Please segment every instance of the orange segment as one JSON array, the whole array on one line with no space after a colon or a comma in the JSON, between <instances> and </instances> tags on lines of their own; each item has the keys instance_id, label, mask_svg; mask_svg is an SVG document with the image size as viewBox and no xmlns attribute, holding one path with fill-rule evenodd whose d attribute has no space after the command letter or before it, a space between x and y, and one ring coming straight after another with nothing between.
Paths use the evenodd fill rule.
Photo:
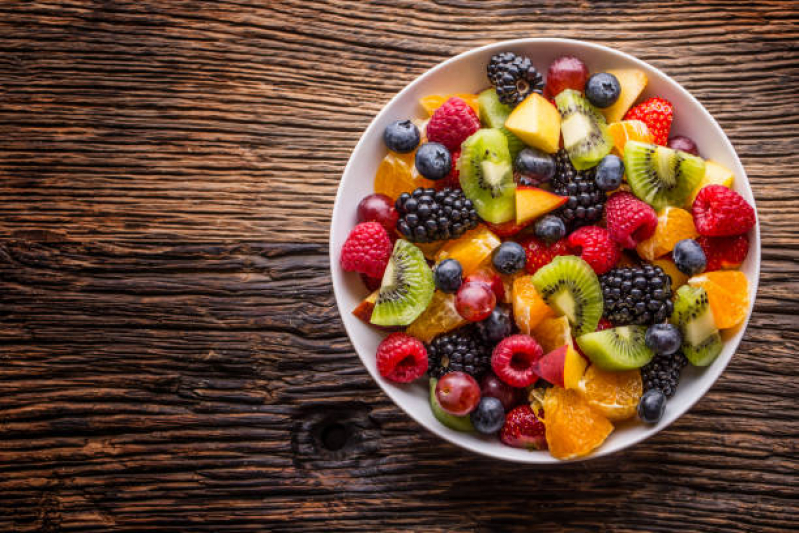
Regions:
<instances>
[{"instance_id":1,"label":"orange segment","mask_svg":"<svg viewBox=\"0 0 799 533\"><path fill-rule=\"evenodd\" d=\"M500 239L483 224L465 233L457 239L447 242L436 254L435 259L437 263L445 259L450 258L458 260L462 266L464 278L477 270L480 266L491 254L493 250L501 244Z\"/></svg>"},{"instance_id":2,"label":"orange segment","mask_svg":"<svg viewBox=\"0 0 799 533\"><path fill-rule=\"evenodd\" d=\"M554 311L545 303L543 299L537 291L532 281L533 276L529 275L516 277L513 284L513 308L514 318L519 329L524 333L529 335L533 329L544 319L554 316ZM561 346L567 343L562 343L557 346Z\"/></svg>"},{"instance_id":3,"label":"orange segment","mask_svg":"<svg viewBox=\"0 0 799 533\"><path fill-rule=\"evenodd\" d=\"M651 261L672 251L677 242L684 239L692 239L698 236L693 220L692 214L685 210L675 207L665 207L658 215L658 220L655 232L650 238L643 241L637 245L636 250L642 258Z\"/></svg>"},{"instance_id":4,"label":"orange segment","mask_svg":"<svg viewBox=\"0 0 799 533\"><path fill-rule=\"evenodd\" d=\"M613 123L608 126L608 131L612 137L614 142L614 146L620 156L624 154L624 147L628 141L632 140L647 143L653 143L653 137L645 123L638 120L627 120Z\"/></svg>"},{"instance_id":5,"label":"orange segment","mask_svg":"<svg viewBox=\"0 0 799 533\"><path fill-rule=\"evenodd\" d=\"M432 188L436 182L424 178L419 175L414 163L415 152L407 154L398 154L390 151L379 164L374 181L374 189L376 193L384 194L395 200L403 192L411 192L419 187Z\"/></svg>"},{"instance_id":6,"label":"orange segment","mask_svg":"<svg viewBox=\"0 0 799 533\"><path fill-rule=\"evenodd\" d=\"M577 390L552 387L546 390L543 404L544 410L544 421L546 428L546 438L551 455L559 459L572 459L586 455L601 445L613 430L613 424L597 410L590 406Z\"/></svg>"},{"instance_id":7,"label":"orange segment","mask_svg":"<svg viewBox=\"0 0 799 533\"><path fill-rule=\"evenodd\" d=\"M566 316L551 318L546 318L533 328L531 335L535 338L542 348L544 354L549 353L564 345L573 345L571 327Z\"/></svg>"},{"instance_id":8,"label":"orange segment","mask_svg":"<svg viewBox=\"0 0 799 533\"><path fill-rule=\"evenodd\" d=\"M419 101L421 105L430 117L445 101L454 96L458 97L465 101L474 111L475 113L479 115L478 95L465 93L454 93L456 94L437 95L429 95L421 98Z\"/></svg>"},{"instance_id":9,"label":"orange segment","mask_svg":"<svg viewBox=\"0 0 799 533\"><path fill-rule=\"evenodd\" d=\"M671 258L662 258L651 261L653 265L660 266L663 270L671 279L672 283L671 282L672 291L676 292L676 290L688 281L688 276L679 271Z\"/></svg>"},{"instance_id":10,"label":"orange segment","mask_svg":"<svg viewBox=\"0 0 799 533\"><path fill-rule=\"evenodd\" d=\"M611 421L620 421L633 417L636 413L637 406L643 391L643 387L641 375L638 369L621 372L611 372L602 370L593 365L584 374L578 386L579 391L592 407L596 409Z\"/></svg>"},{"instance_id":11,"label":"orange segment","mask_svg":"<svg viewBox=\"0 0 799 533\"><path fill-rule=\"evenodd\" d=\"M436 241L428 243L414 243L423 253L425 257L429 260L434 260L436 254L440 249L444 245L445 241Z\"/></svg>"},{"instance_id":12,"label":"orange segment","mask_svg":"<svg viewBox=\"0 0 799 533\"><path fill-rule=\"evenodd\" d=\"M701 287L706 291L717 328L722 329L730 328L739 324L745 319L749 304L748 281L744 272L731 271L718 271L708 272L692 278L687 281L690 286Z\"/></svg>"},{"instance_id":13,"label":"orange segment","mask_svg":"<svg viewBox=\"0 0 799 533\"><path fill-rule=\"evenodd\" d=\"M467 321L458 314L455 305L455 294L447 294L440 291L435 291L432 301L425 311L407 328L406 333L425 342L430 342L436 336L453 330L461 326L466 324Z\"/></svg>"}]
</instances>

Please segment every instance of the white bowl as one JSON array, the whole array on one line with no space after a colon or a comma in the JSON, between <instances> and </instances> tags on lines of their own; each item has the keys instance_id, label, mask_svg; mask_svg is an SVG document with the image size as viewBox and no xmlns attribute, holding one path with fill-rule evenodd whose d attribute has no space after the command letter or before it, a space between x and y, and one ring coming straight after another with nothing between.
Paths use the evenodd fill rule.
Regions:
<instances>
[{"instance_id":1,"label":"white bowl","mask_svg":"<svg viewBox=\"0 0 799 533\"><path fill-rule=\"evenodd\" d=\"M356 206L363 197L373 192L373 178L386 150L381 135L387 124L398 119L426 116L418 102L421 97L432 94L461 93L476 93L486 88L485 69L491 55L507 50L528 55L542 73L556 57L569 54L581 58L593 73L607 69L635 67L647 73L649 83L641 99L659 95L674 103L675 111L672 133L686 135L696 142L703 157L715 160L735 172L735 190L754 206L754 199L747 177L731 143L715 120L694 97L668 76L652 66L625 53L592 43L565 39L529 38L495 43L463 53L436 66L409 84L386 105L369 126L354 149L341 180L333 211L330 240L331 271L336 301L349 338L369 373L391 399L421 425L437 435L459 446L484 455L510 461L539 464L564 462L554 458L546 451L530 451L504 446L497 438L459 432L447 428L435 419L428 404L427 379L408 385L400 385L384 380L376 370L375 352L384 334L359 320L350 313L368 292L357 274L343 272L339 263L339 253L348 234L356 223ZM676 395L669 401L663 419L652 427L633 421L620 425L600 447L582 460L605 456L633 445L661 431L692 407L714 383L729 362L743 336L748 319L741 326L724 334L725 344L721 355L707 368L686 367ZM751 245L748 257L741 269L750 280L750 316L757 289L760 265L759 224L750 234Z\"/></svg>"}]
</instances>

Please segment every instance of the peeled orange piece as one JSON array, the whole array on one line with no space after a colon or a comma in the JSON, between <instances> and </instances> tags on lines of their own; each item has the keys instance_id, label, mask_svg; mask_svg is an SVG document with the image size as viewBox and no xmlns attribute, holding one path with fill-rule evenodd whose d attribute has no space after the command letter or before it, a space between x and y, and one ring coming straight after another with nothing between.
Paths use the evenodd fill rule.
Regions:
<instances>
[{"instance_id":1,"label":"peeled orange piece","mask_svg":"<svg viewBox=\"0 0 799 533\"><path fill-rule=\"evenodd\" d=\"M717 329L724 329L733 327L741 323L746 317L749 305L748 280L745 274L739 271L723 270L709 272L690 278L688 284L694 287L701 287L706 291Z\"/></svg>"},{"instance_id":2,"label":"peeled orange piece","mask_svg":"<svg viewBox=\"0 0 799 533\"><path fill-rule=\"evenodd\" d=\"M521 332L529 335L533 329L545 319L555 316L554 311L546 304L534 286L531 275L524 275L516 278L513 283L512 295L514 319ZM560 343L557 347L563 346L564 343Z\"/></svg>"},{"instance_id":3,"label":"peeled orange piece","mask_svg":"<svg viewBox=\"0 0 799 533\"><path fill-rule=\"evenodd\" d=\"M403 192L411 192L419 187L432 188L435 182L422 177L415 168L415 151L408 154L399 154L390 151L379 164L374 181L374 187L375 193L385 194L394 200Z\"/></svg>"},{"instance_id":4,"label":"peeled orange piece","mask_svg":"<svg viewBox=\"0 0 799 533\"><path fill-rule=\"evenodd\" d=\"M603 443L607 437L614 429L612 423L582 397L581 393L574 389L565 389L558 387L550 387L546 392L543 403L544 411L544 421L546 428L546 438L550 452L555 457L559 459L571 459L587 455Z\"/></svg>"},{"instance_id":5,"label":"peeled orange piece","mask_svg":"<svg viewBox=\"0 0 799 533\"><path fill-rule=\"evenodd\" d=\"M440 291L435 291L433 298L430 304L422 314L407 328L406 333L427 343L431 341L438 335L446 333L466 324L467 321L458 314L455 305L455 295L444 293Z\"/></svg>"},{"instance_id":6,"label":"peeled orange piece","mask_svg":"<svg viewBox=\"0 0 799 533\"><path fill-rule=\"evenodd\" d=\"M653 136L644 122L637 120L627 120L613 123L608 126L608 131L613 138L614 146L619 155L623 155L626 143L631 140L649 143L653 143Z\"/></svg>"},{"instance_id":7,"label":"peeled orange piece","mask_svg":"<svg viewBox=\"0 0 799 533\"><path fill-rule=\"evenodd\" d=\"M591 406L596 409L611 421L621 421L632 417L636 414L637 406L643 391L643 385L641 375L638 369L620 372L605 371L593 365L588 368L579 383L578 389Z\"/></svg>"},{"instance_id":8,"label":"peeled orange piece","mask_svg":"<svg viewBox=\"0 0 799 533\"><path fill-rule=\"evenodd\" d=\"M430 117L434 112L438 108L451 97L458 97L465 101L474 111L475 113L479 115L478 95L466 93L454 93L456 94L434 95L429 95L421 98L419 101L422 106Z\"/></svg>"},{"instance_id":9,"label":"peeled orange piece","mask_svg":"<svg viewBox=\"0 0 799 533\"><path fill-rule=\"evenodd\" d=\"M683 209L675 207L667 207L658 212L658 220L655 232L650 238L640 242L635 249L642 258L651 261L672 251L677 242L684 239L692 239L698 236L692 214Z\"/></svg>"},{"instance_id":10,"label":"peeled orange piece","mask_svg":"<svg viewBox=\"0 0 799 533\"><path fill-rule=\"evenodd\" d=\"M567 345L573 345L571 327L566 316L551 318L546 318L533 328L531 334L537 341L542 348L544 354L549 353L562 346Z\"/></svg>"},{"instance_id":11,"label":"peeled orange piece","mask_svg":"<svg viewBox=\"0 0 799 533\"><path fill-rule=\"evenodd\" d=\"M455 240L448 241L435 255L436 263L448 258L457 259L462 266L464 278L478 269L481 265L501 243L500 239L484 225L479 225Z\"/></svg>"}]
</instances>

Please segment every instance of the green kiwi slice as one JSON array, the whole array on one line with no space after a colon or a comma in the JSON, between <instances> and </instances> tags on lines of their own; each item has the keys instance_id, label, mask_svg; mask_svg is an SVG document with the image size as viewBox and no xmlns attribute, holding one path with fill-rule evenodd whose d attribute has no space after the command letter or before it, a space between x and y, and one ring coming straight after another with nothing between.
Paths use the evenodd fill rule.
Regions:
<instances>
[{"instance_id":1,"label":"green kiwi slice","mask_svg":"<svg viewBox=\"0 0 799 533\"><path fill-rule=\"evenodd\" d=\"M538 270L533 276L533 283L539 293L549 306L567 317L574 331L574 335L578 336L595 331L603 311L603 297L599 280L591 267L581 258L574 256L559 256L554 258L552 262Z\"/></svg>"},{"instance_id":2,"label":"green kiwi slice","mask_svg":"<svg viewBox=\"0 0 799 533\"><path fill-rule=\"evenodd\" d=\"M689 195L698 185L704 176L705 170L705 161L701 158L681 151L677 151L663 146L635 141L628 141L624 148L624 161L627 180L636 196L658 210L668 206L683 206Z\"/></svg>"},{"instance_id":3,"label":"green kiwi slice","mask_svg":"<svg viewBox=\"0 0 799 533\"><path fill-rule=\"evenodd\" d=\"M408 325L416 319L428 306L432 299L435 288L433 274L427 263L422 251L417 247L405 240L399 239L396 243L384 274L379 292L371 318L373 324L383 326L401 326Z\"/></svg>"},{"instance_id":4,"label":"green kiwi slice","mask_svg":"<svg viewBox=\"0 0 799 533\"><path fill-rule=\"evenodd\" d=\"M680 328L683 338L683 343L681 349L688 360L695 366L708 366L720 353L723 346L721 338L715 323L712 311L709 305L707 293L703 288L684 285L677 292L671 322Z\"/></svg>"},{"instance_id":5,"label":"green kiwi slice","mask_svg":"<svg viewBox=\"0 0 799 533\"><path fill-rule=\"evenodd\" d=\"M614 328L586 334L577 338L577 342L580 348L593 363L603 370L614 371L632 370L643 366L650 362L655 353L645 345L646 326L631 325Z\"/></svg>"},{"instance_id":6,"label":"green kiwi slice","mask_svg":"<svg viewBox=\"0 0 799 533\"><path fill-rule=\"evenodd\" d=\"M561 116L561 131L565 148L574 167L578 170L583 170L596 166L611 150L613 146L613 140L608 131L607 124L604 116L583 97L580 92L572 89L567 89L558 94L555 99L556 105Z\"/></svg>"},{"instance_id":7,"label":"green kiwi slice","mask_svg":"<svg viewBox=\"0 0 799 533\"><path fill-rule=\"evenodd\" d=\"M500 102L495 89L491 88L482 92L478 95L479 115L479 119L484 127L498 129L506 136L511 157L511 161L514 161L519 152L526 146L521 139L507 129L504 124L513 109Z\"/></svg>"},{"instance_id":8,"label":"green kiwi slice","mask_svg":"<svg viewBox=\"0 0 799 533\"><path fill-rule=\"evenodd\" d=\"M461 153L458 163L460 183L466 197L472 201L479 216L490 223L500 224L515 218L515 185L507 139L498 128L480 129L462 143Z\"/></svg>"},{"instance_id":9,"label":"green kiwi slice","mask_svg":"<svg viewBox=\"0 0 799 533\"><path fill-rule=\"evenodd\" d=\"M435 394L435 391L438 380L432 377L429 382L429 400L432 412L439 422L453 430L465 432L473 432L474 428L469 415L461 416L452 415L443 410L439 403Z\"/></svg>"}]
</instances>

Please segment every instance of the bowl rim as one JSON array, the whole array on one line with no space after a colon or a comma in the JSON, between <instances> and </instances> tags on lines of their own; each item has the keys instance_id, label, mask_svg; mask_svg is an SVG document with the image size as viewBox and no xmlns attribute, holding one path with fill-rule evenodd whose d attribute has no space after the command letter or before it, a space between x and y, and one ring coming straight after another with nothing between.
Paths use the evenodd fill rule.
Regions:
<instances>
[{"instance_id":1,"label":"bowl rim","mask_svg":"<svg viewBox=\"0 0 799 533\"><path fill-rule=\"evenodd\" d=\"M456 446L487 457L517 463L535 465L549 465L568 464L596 459L618 453L637 445L667 428L693 408L717 381L737 351L744 336L753 312L760 277L761 255L759 218L751 185L736 150L712 114L684 87L658 68L630 54L601 44L575 39L539 37L498 41L464 51L430 68L406 85L383 106L364 131L352 151L340 179L331 217L328 242L331 276L337 309L349 339L363 365L372 378L396 406L423 428ZM728 358L702 370L713 374L699 383L699 393L666 421L652 426L639 435L613 449L600 447L588 455L568 460L557 459L551 456L531 453L527 456L509 456L482 448L481 441L459 442L437 427L427 424L412 412L404 408L389 385L365 363L363 355L342 313L340 294L346 290L332 273L339 267L334 247L334 222L339 219L342 202L344 179L350 172L356 156L362 148L366 139L374 135L377 125L396 101L435 74L452 64L484 52L537 44L554 45L560 44L587 48L617 57L638 67L656 72L665 82L684 95L705 114L713 128L713 134L721 139L733 158L735 179L742 180L750 195L749 200L754 208L756 221L749 253L754 252L754 279L749 279L751 296L747 315L734 338L724 342L734 344Z\"/></svg>"}]
</instances>

